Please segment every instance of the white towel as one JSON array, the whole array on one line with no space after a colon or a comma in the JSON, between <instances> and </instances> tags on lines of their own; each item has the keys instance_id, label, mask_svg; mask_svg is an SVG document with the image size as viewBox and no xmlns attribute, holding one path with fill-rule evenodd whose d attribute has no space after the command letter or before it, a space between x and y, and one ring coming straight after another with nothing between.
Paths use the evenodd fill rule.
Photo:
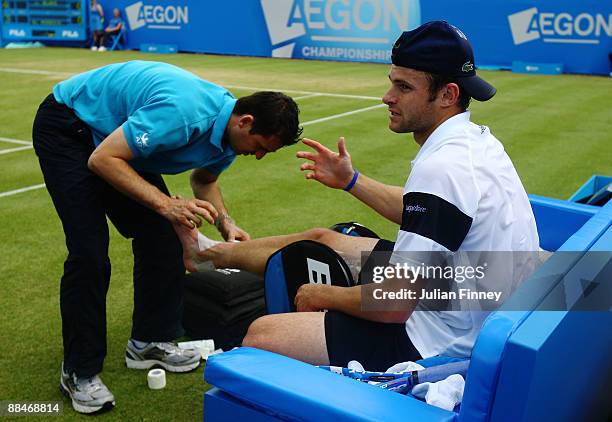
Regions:
<instances>
[{"instance_id":1,"label":"white towel","mask_svg":"<svg viewBox=\"0 0 612 422\"><path fill-rule=\"evenodd\" d=\"M412 394L417 397L422 399L424 398L427 403L447 410L452 411L457 404L461 402L463 396L465 381L461 375L455 374L448 376L445 380L434 383L430 383L428 382L416 385L412 390Z\"/></svg>"},{"instance_id":2,"label":"white towel","mask_svg":"<svg viewBox=\"0 0 612 422\"><path fill-rule=\"evenodd\" d=\"M416 363L411 361L410 361L398 363L389 368L384 372L395 373L403 373L421 370L425 368L419 364Z\"/></svg>"}]
</instances>

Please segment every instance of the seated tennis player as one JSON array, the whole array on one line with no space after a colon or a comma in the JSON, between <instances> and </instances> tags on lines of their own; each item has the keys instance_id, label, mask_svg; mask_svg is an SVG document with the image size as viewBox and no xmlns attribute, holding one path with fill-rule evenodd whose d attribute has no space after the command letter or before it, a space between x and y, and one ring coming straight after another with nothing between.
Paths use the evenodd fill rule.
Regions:
<instances>
[{"instance_id":1,"label":"seated tennis player","mask_svg":"<svg viewBox=\"0 0 612 422\"><path fill-rule=\"evenodd\" d=\"M297 153L298 157L308 161L300 166L307 178L336 189L344 189L399 227L396 242L348 236L326 229L315 229L298 234L264 238L237 243L216 243L206 239L195 230L182 235L187 268L194 269L204 261L210 261L217 267L241 268L262 275L268 257L280 248L298 240L309 239L324 243L344 256L358 260L362 251L392 251L390 265L405 263L411 253L445 254L451 258L464 251L537 251L539 244L534 217L524 188L504 148L487 127L472 123L467 109L471 98L481 101L489 100L497 91L475 73L472 49L465 35L457 27L437 20L402 34L393 47L389 76L390 87L382 99L389 109L389 128L395 133L411 133L420 148L404 187L385 185L355 171L343 137L339 140L337 154L312 139L303 141L313 151ZM242 345L264 349L314 364L346 366L349 360L357 360L370 370L384 370L397 362L412 361L437 355L464 357L469 355L487 312L480 310L433 310L417 297L400 301L398 306L375 310L367 310L361 297L370 297L381 284L374 283L345 288L321 284L304 284L294 298L298 312L263 316L252 323ZM411 286L417 291L423 287L417 279ZM382 285L398 281L386 279Z\"/></svg>"}]
</instances>

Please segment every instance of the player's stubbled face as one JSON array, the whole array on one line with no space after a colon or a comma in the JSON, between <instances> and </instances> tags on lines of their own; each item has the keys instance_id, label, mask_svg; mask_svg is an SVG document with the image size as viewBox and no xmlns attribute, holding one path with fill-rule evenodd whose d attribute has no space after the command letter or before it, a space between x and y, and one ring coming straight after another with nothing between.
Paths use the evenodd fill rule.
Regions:
<instances>
[{"instance_id":1,"label":"player's stubbled face","mask_svg":"<svg viewBox=\"0 0 612 422\"><path fill-rule=\"evenodd\" d=\"M424 132L431 128L435 121L434 116L434 103L430 100L429 85L429 80L424 72L398 66L392 65L389 77L391 84L390 88L384 96L382 100L388 107L389 113L389 129L397 133Z\"/></svg>"}]
</instances>

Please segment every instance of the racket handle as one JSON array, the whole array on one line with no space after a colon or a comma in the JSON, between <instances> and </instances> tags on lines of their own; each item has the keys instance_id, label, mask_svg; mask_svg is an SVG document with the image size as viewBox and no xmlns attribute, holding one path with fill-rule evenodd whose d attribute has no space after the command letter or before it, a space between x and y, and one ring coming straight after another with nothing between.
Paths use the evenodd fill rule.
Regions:
<instances>
[{"instance_id":1,"label":"racket handle","mask_svg":"<svg viewBox=\"0 0 612 422\"><path fill-rule=\"evenodd\" d=\"M413 385L415 385L426 382L437 382L445 379L449 376L455 374L462 375L465 379L470 362L468 359L463 361L455 362L447 364L435 366L418 371L413 371Z\"/></svg>"}]
</instances>

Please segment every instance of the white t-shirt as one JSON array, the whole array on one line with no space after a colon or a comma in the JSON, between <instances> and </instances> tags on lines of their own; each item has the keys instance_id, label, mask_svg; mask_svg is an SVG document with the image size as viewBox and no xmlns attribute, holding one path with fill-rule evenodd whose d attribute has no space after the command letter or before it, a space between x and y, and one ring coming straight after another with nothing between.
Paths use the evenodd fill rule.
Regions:
<instances>
[{"instance_id":1,"label":"white t-shirt","mask_svg":"<svg viewBox=\"0 0 612 422\"><path fill-rule=\"evenodd\" d=\"M488 128L470 122L470 112L465 112L449 118L429 136L412 163L412 169L404 189L404 210L391 264L405 262L407 251L424 251L446 252L451 260L463 251L538 251L539 243L534 216L526 193L511 161L500 142L493 136ZM406 323L407 334L423 358L437 355L456 356L469 356L481 326L488 312L468 307L466 311L414 311ZM465 305L455 304L450 309L466 309Z\"/></svg>"}]
</instances>

